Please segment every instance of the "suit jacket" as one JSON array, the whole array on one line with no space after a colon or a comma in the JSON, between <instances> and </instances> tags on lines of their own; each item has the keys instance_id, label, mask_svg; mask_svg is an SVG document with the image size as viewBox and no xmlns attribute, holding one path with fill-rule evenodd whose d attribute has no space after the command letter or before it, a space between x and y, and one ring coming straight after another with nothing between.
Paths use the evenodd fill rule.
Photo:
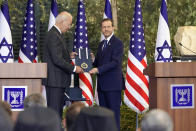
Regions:
<instances>
[{"instance_id":1,"label":"suit jacket","mask_svg":"<svg viewBox=\"0 0 196 131\"><path fill-rule=\"evenodd\" d=\"M107 91L115 91L122 90L122 66L123 50L124 46L122 42L117 38L113 35L108 43L107 47L102 52L103 42L103 41L99 44L97 53L93 64L98 68L99 72L97 76L98 76L98 90Z\"/></svg>"},{"instance_id":2,"label":"suit jacket","mask_svg":"<svg viewBox=\"0 0 196 131\"><path fill-rule=\"evenodd\" d=\"M47 64L47 79L45 79L43 80L43 84L47 86L58 87L64 88L70 86L71 78L71 73L73 73L74 66L70 64L70 55L67 46L64 41L63 37L54 25L48 33L45 40L44 47L43 62L46 62Z\"/></svg>"}]
</instances>

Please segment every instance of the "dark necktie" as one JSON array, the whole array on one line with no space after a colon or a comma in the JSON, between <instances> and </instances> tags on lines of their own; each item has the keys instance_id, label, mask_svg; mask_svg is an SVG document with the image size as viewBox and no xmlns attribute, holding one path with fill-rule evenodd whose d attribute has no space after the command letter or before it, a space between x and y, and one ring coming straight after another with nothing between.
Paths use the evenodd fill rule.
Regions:
<instances>
[{"instance_id":1,"label":"dark necktie","mask_svg":"<svg viewBox=\"0 0 196 131\"><path fill-rule=\"evenodd\" d=\"M104 51L104 50L107 46L107 40L104 40L103 43L102 51Z\"/></svg>"}]
</instances>

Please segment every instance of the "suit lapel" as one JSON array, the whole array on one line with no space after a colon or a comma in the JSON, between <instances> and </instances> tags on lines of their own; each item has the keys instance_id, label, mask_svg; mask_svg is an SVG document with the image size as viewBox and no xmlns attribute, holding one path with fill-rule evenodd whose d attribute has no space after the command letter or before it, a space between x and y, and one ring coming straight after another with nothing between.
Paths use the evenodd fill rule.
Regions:
<instances>
[{"instance_id":1,"label":"suit lapel","mask_svg":"<svg viewBox=\"0 0 196 131\"><path fill-rule=\"evenodd\" d=\"M113 35L107 44L108 44L105 50L104 48L104 51L102 51L102 56L107 55L107 52L111 49L112 43L114 39L114 35ZM102 41L102 45L103 47L103 43ZM101 49L102 49L102 48L101 47Z\"/></svg>"}]
</instances>

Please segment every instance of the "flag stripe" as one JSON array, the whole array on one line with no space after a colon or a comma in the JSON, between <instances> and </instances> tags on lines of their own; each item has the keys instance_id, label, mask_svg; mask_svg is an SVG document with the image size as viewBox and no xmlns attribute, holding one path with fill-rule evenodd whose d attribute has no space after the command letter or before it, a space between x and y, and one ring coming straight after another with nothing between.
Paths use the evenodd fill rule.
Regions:
<instances>
[{"instance_id":1,"label":"flag stripe","mask_svg":"<svg viewBox=\"0 0 196 131\"><path fill-rule=\"evenodd\" d=\"M141 112L137 107L133 104L125 94L124 92L124 98L125 104L133 110L137 112ZM143 112L147 111L148 110L148 106L143 107L146 109L142 111Z\"/></svg>"},{"instance_id":2,"label":"flag stripe","mask_svg":"<svg viewBox=\"0 0 196 131\"><path fill-rule=\"evenodd\" d=\"M148 81L141 71L128 59L128 65L131 70L145 83L146 87L148 87Z\"/></svg>"},{"instance_id":3,"label":"flag stripe","mask_svg":"<svg viewBox=\"0 0 196 131\"><path fill-rule=\"evenodd\" d=\"M85 92L91 99L92 101L93 99L93 91L92 93L90 88L89 90L89 86L88 88L85 83L80 79L79 78L80 87L84 92L85 90ZM90 76L89 78L86 76L83 77L87 77L87 78L92 85L92 81Z\"/></svg>"},{"instance_id":4,"label":"flag stripe","mask_svg":"<svg viewBox=\"0 0 196 131\"><path fill-rule=\"evenodd\" d=\"M147 108L148 106L148 102L146 102L146 100L133 88L128 82L127 80L125 84L125 85L128 92L134 96L136 100L140 102L140 104L141 104L145 107Z\"/></svg>"},{"instance_id":5,"label":"flag stripe","mask_svg":"<svg viewBox=\"0 0 196 131\"><path fill-rule=\"evenodd\" d=\"M145 108L140 104L141 103L137 101L134 96L131 95L127 90L128 89L125 89L125 93L127 97L129 100L129 101L133 102L131 103L133 104L141 111L143 111Z\"/></svg>"},{"instance_id":6,"label":"flag stripe","mask_svg":"<svg viewBox=\"0 0 196 131\"><path fill-rule=\"evenodd\" d=\"M84 95L84 99L85 97L87 101L85 101L88 105L89 106L93 105L92 104L92 101L87 94L83 91L82 92L83 97Z\"/></svg>"},{"instance_id":7,"label":"flag stripe","mask_svg":"<svg viewBox=\"0 0 196 131\"><path fill-rule=\"evenodd\" d=\"M57 0L56 2L56 0L52 0L51 4L50 15L49 19L48 30L50 30L55 23L55 20L58 14Z\"/></svg>"},{"instance_id":8,"label":"flag stripe","mask_svg":"<svg viewBox=\"0 0 196 131\"><path fill-rule=\"evenodd\" d=\"M133 78L134 81L139 84L142 89L146 92L147 95L149 91L148 86L146 86L146 84L139 78L141 77L138 77L127 65L127 74L132 78ZM147 80L146 76L145 77Z\"/></svg>"},{"instance_id":9,"label":"flag stripe","mask_svg":"<svg viewBox=\"0 0 196 131\"><path fill-rule=\"evenodd\" d=\"M57 17L58 13L57 1L56 0L52 0L51 7L51 11L54 17Z\"/></svg>"},{"instance_id":10,"label":"flag stripe","mask_svg":"<svg viewBox=\"0 0 196 131\"><path fill-rule=\"evenodd\" d=\"M167 23L168 25L168 21L167 8L166 1L164 0L162 0L162 4L161 8L162 6L161 14L164 18L164 19ZM165 12L165 10L166 10L166 11Z\"/></svg>"},{"instance_id":11,"label":"flag stripe","mask_svg":"<svg viewBox=\"0 0 196 131\"><path fill-rule=\"evenodd\" d=\"M1 5L1 10L4 15L4 16L6 20L9 25L9 28L11 26L10 23L9 8L8 5L8 1L5 0L3 3L2 7Z\"/></svg>"},{"instance_id":12,"label":"flag stripe","mask_svg":"<svg viewBox=\"0 0 196 131\"><path fill-rule=\"evenodd\" d=\"M88 86L88 88L92 95L93 93L93 92L91 83L90 83L88 78L84 75L84 73L80 74L79 73L79 77L83 82L86 86L87 88Z\"/></svg>"},{"instance_id":13,"label":"flag stripe","mask_svg":"<svg viewBox=\"0 0 196 131\"><path fill-rule=\"evenodd\" d=\"M111 1L110 0L106 0L105 3L104 17L104 18L108 18L112 19L112 14Z\"/></svg>"},{"instance_id":14,"label":"flag stripe","mask_svg":"<svg viewBox=\"0 0 196 131\"><path fill-rule=\"evenodd\" d=\"M144 67L145 69L147 67L147 63L145 59L146 58L142 59L141 63Z\"/></svg>"},{"instance_id":15,"label":"flag stripe","mask_svg":"<svg viewBox=\"0 0 196 131\"><path fill-rule=\"evenodd\" d=\"M126 75L127 81L130 85L131 87L132 85L132 89L133 88L144 98L147 103L149 103L148 100L148 96L136 82L127 74Z\"/></svg>"}]
</instances>

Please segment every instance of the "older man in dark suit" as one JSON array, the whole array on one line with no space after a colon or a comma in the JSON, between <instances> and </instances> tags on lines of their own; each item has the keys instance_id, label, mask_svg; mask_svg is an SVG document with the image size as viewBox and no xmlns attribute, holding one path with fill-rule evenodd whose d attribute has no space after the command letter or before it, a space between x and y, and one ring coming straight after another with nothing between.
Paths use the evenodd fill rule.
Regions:
<instances>
[{"instance_id":1,"label":"older man in dark suit","mask_svg":"<svg viewBox=\"0 0 196 131\"><path fill-rule=\"evenodd\" d=\"M103 34L105 38L106 39L100 42L102 43L99 44L97 53L93 64L97 68L93 68L90 72L92 74L97 74L98 79L97 83L97 87L100 106L102 106L110 109L114 111L117 124L117 125L120 131L120 109L121 99L122 81L122 68L123 48L123 43L116 37L113 34L114 29L113 24L111 19L104 19L101 24L101 29Z\"/></svg>"},{"instance_id":2,"label":"older man in dark suit","mask_svg":"<svg viewBox=\"0 0 196 131\"><path fill-rule=\"evenodd\" d=\"M44 47L43 62L47 62L47 69L48 75L46 80L45 78L43 82L46 87L47 105L57 111L61 118L62 114L65 96L64 95L65 90L70 86L71 78L71 73L75 72L77 73L81 73L84 71L78 66L74 66L70 64L70 53L68 50L68 46L65 42L62 34L69 30L72 23L72 17L70 13L66 12L62 12L57 16L55 24L50 30L47 35L45 40Z\"/></svg>"}]
</instances>

